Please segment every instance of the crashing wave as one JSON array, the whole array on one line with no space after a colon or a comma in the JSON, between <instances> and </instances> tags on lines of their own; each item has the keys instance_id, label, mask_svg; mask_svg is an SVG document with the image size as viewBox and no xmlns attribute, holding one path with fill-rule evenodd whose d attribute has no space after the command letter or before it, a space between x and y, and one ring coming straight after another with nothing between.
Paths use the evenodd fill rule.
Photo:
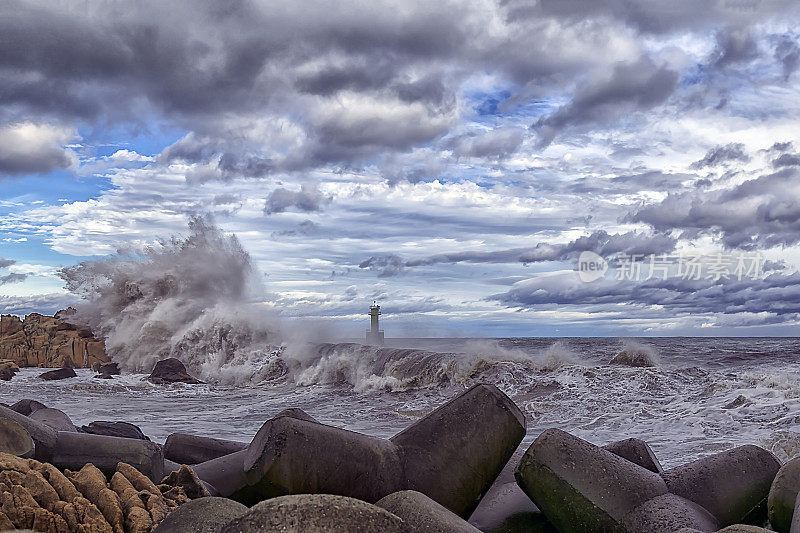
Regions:
<instances>
[{"instance_id":1,"label":"crashing wave","mask_svg":"<svg viewBox=\"0 0 800 533\"><path fill-rule=\"evenodd\" d=\"M609 362L612 364L634 367L653 367L658 366L659 361L659 357L657 352L653 346L641 343L630 339L626 339L623 345L623 349Z\"/></svg>"}]
</instances>

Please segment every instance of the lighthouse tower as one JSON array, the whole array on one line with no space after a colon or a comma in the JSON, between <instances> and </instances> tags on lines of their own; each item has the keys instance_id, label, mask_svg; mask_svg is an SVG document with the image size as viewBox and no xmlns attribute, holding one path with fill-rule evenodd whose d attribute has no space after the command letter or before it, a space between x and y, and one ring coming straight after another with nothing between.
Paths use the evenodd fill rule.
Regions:
<instances>
[{"instance_id":1,"label":"lighthouse tower","mask_svg":"<svg viewBox=\"0 0 800 533\"><path fill-rule=\"evenodd\" d=\"M379 327L380 306L373 300L373 304L370 308L371 329L366 331L366 340L367 344L378 345L384 345L384 333Z\"/></svg>"}]
</instances>

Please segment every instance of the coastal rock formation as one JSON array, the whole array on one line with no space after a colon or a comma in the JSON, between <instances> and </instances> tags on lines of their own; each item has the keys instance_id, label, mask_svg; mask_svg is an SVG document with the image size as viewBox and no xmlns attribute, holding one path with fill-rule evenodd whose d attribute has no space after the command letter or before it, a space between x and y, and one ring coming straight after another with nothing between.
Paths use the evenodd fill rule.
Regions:
<instances>
[{"instance_id":1,"label":"coastal rock formation","mask_svg":"<svg viewBox=\"0 0 800 533\"><path fill-rule=\"evenodd\" d=\"M182 383L193 384L202 383L201 381L188 374L187 370L182 362L176 358L167 358L156 363L148 379L150 381L156 384Z\"/></svg>"},{"instance_id":2,"label":"coastal rock formation","mask_svg":"<svg viewBox=\"0 0 800 533\"><path fill-rule=\"evenodd\" d=\"M151 531L174 510L191 499L180 486L166 483L156 486L145 476L129 465L120 462L110 480L90 462L74 473L68 470L62 472L51 464L0 453L0 529L30 529L43 532L64 533L76 532L109 533L143 533Z\"/></svg>"},{"instance_id":3,"label":"coastal rock formation","mask_svg":"<svg viewBox=\"0 0 800 533\"><path fill-rule=\"evenodd\" d=\"M93 337L91 331L71 324L65 321L74 312L73 308L57 313L52 317L34 313L27 315L24 320L12 315L0 315L0 360L11 362L20 367L81 368L111 362L105 351L104 342Z\"/></svg>"}]
</instances>

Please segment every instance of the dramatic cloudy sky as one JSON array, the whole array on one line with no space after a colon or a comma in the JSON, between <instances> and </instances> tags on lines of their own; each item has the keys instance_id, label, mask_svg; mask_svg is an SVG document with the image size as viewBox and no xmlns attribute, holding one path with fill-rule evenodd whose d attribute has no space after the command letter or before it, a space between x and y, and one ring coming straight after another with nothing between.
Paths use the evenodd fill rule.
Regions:
<instances>
[{"instance_id":1,"label":"dramatic cloudy sky","mask_svg":"<svg viewBox=\"0 0 800 533\"><path fill-rule=\"evenodd\" d=\"M578 0L348 1L25 1L0 2L0 312L51 312L71 301L56 270L173 234L185 234L191 215L211 215L224 231L237 234L263 275L269 303L288 316L315 316L354 336L364 331L366 306L377 298L383 305L387 335L796 335L800 309L800 6L796 0ZM627 254L655 255L669 265L665 276L624 278ZM602 279L584 283L575 272L579 252L596 251L612 265ZM742 258L762 263L760 271L736 277L733 264ZM683 257L694 258L704 269L699 277L678 270ZM721 261L731 274L719 276Z\"/></svg>"}]
</instances>

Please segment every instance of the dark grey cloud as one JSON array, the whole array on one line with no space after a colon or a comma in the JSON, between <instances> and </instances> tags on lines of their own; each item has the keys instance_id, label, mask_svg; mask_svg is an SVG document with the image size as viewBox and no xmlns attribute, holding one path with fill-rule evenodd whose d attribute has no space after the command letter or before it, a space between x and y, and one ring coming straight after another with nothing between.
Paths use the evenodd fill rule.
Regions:
<instances>
[{"instance_id":1,"label":"dark grey cloud","mask_svg":"<svg viewBox=\"0 0 800 533\"><path fill-rule=\"evenodd\" d=\"M714 166L728 162L746 162L750 161L750 157L746 152L745 146L741 143L731 143L723 146L718 146L709 150L703 158L693 163L690 168L697 169L701 169L707 167Z\"/></svg>"},{"instance_id":2,"label":"dark grey cloud","mask_svg":"<svg viewBox=\"0 0 800 533\"><path fill-rule=\"evenodd\" d=\"M643 33L661 34L684 30L689 31L717 25L732 25L751 24L776 16L785 16L797 12L798 6L791 0L770 0L764 1L754 0L674 0L668 3L643 0L619 0L586 2L585 0L503 0L509 18L526 20L552 16L575 22L579 22L588 16L595 16L616 19Z\"/></svg>"},{"instance_id":3,"label":"dark grey cloud","mask_svg":"<svg viewBox=\"0 0 800 533\"><path fill-rule=\"evenodd\" d=\"M800 175L795 167L786 167L774 173L764 175L727 188L709 191L698 191L670 194L662 202L643 206L627 217L628 221L647 223L659 231L684 230L688 236L703 233L718 237L725 246L735 248L771 247L781 245L790 245L800 242Z\"/></svg>"},{"instance_id":4,"label":"dark grey cloud","mask_svg":"<svg viewBox=\"0 0 800 533\"><path fill-rule=\"evenodd\" d=\"M5 268L14 264L16 264L16 260L7 259L0 257L0 268Z\"/></svg>"},{"instance_id":5,"label":"dark grey cloud","mask_svg":"<svg viewBox=\"0 0 800 533\"><path fill-rule=\"evenodd\" d=\"M665 102L676 89L679 76L677 72L662 64L657 64L647 56L642 56L636 62L617 64L609 77L595 82L587 82L576 90L570 102L559 108L551 114L541 118L533 126L538 132L540 146L546 146L552 142L554 138L567 128L579 126L591 127L608 124L631 112L645 111Z\"/></svg>"},{"instance_id":6,"label":"dark grey cloud","mask_svg":"<svg viewBox=\"0 0 800 533\"><path fill-rule=\"evenodd\" d=\"M266 201L265 214L282 213L291 207L304 212L320 211L325 204L330 202L330 198L322 193L319 189L317 184L303 184L299 191L293 191L281 187L274 190L269 196Z\"/></svg>"},{"instance_id":7,"label":"dark grey cloud","mask_svg":"<svg viewBox=\"0 0 800 533\"><path fill-rule=\"evenodd\" d=\"M778 42L775 48L774 54L776 59L781 63L784 79L787 82L792 74L797 70L800 65L800 46L794 36L784 35Z\"/></svg>"},{"instance_id":8,"label":"dark grey cloud","mask_svg":"<svg viewBox=\"0 0 800 533\"><path fill-rule=\"evenodd\" d=\"M601 230L564 244L555 244L539 243L535 246L531 247L483 251L465 251L442 254L417 259L405 260L397 254L389 254L382 256L374 256L359 264L359 268L366 268L380 272L378 277L389 277L402 273L408 268L438 264L469 263L534 263L546 261L557 261L569 259L583 251L590 250L604 256L621 253L632 254L661 254L670 252L675 249L676 239L666 235L648 235L636 232L630 232L622 234L610 234Z\"/></svg>"},{"instance_id":9,"label":"dark grey cloud","mask_svg":"<svg viewBox=\"0 0 800 533\"><path fill-rule=\"evenodd\" d=\"M796 166L800 166L800 154L793 154L785 153L773 160L773 166L777 168L784 167Z\"/></svg>"},{"instance_id":10,"label":"dark grey cloud","mask_svg":"<svg viewBox=\"0 0 800 533\"><path fill-rule=\"evenodd\" d=\"M601 307L609 311L619 305L629 309L631 305L644 307L659 306L672 318L684 315L711 313L723 315L745 313L766 313L779 317L779 321L794 321L800 312L800 273L789 274L773 273L761 279L745 277L741 280L735 278L707 279L698 280L677 278L655 279L635 281L604 279L590 283L582 283L574 273L550 276L542 276L515 283L507 292L494 295L488 298L512 307L531 307L551 305L576 305L587 311Z\"/></svg>"},{"instance_id":11,"label":"dark grey cloud","mask_svg":"<svg viewBox=\"0 0 800 533\"><path fill-rule=\"evenodd\" d=\"M525 137L523 130L515 128L495 129L482 134L470 134L451 139L444 143L445 147L451 148L456 156L462 156L492 159L502 159L511 155L519 149Z\"/></svg>"},{"instance_id":12,"label":"dark grey cloud","mask_svg":"<svg viewBox=\"0 0 800 533\"><path fill-rule=\"evenodd\" d=\"M27 274L12 273L4 275L0 275L0 285L18 282L24 281L27 277Z\"/></svg>"},{"instance_id":13,"label":"dark grey cloud","mask_svg":"<svg viewBox=\"0 0 800 533\"><path fill-rule=\"evenodd\" d=\"M75 166L77 162L75 156L63 146L70 140L72 134L69 128L21 122L4 126L0 124L0 176L20 174L45 173L58 168L67 168Z\"/></svg>"},{"instance_id":14,"label":"dark grey cloud","mask_svg":"<svg viewBox=\"0 0 800 533\"><path fill-rule=\"evenodd\" d=\"M714 67L723 68L733 65L750 62L758 57L759 53L757 42L751 32L749 27L743 26L741 27L731 27L723 29L717 32L716 39L716 48L712 55Z\"/></svg>"}]
</instances>

